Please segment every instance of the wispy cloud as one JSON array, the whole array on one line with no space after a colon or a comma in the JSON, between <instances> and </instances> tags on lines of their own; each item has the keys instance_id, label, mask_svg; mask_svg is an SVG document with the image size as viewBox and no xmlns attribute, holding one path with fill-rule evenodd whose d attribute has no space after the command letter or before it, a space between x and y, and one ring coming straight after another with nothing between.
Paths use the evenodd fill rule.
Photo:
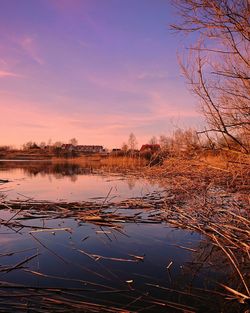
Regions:
<instances>
[{"instance_id":1,"label":"wispy cloud","mask_svg":"<svg viewBox=\"0 0 250 313\"><path fill-rule=\"evenodd\" d=\"M11 72L2 70L0 70L0 78L13 77L21 77L21 75Z\"/></svg>"},{"instance_id":2,"label":"wispy cloud","mask_svg":"<svg viewBox=\"0 0 250 313\"><path fill-rule=\"evenodd\" d=\"M41 124L37 123L23 122L17 122L16 125L18 127L23 127L31 129L45 129L49 127L46 125Z\"/></svg>"},{"instance_id":3,"label":"wispy cloud","mask_svg":"<svg viewBox=\"0 0 250 313\"><path fill-rule=\"evenodd\" d=\"M135 75L137 71L131 72L128 75L124 74L124 77L107 77L105 78L101 75L98 76L94 73L88 76L88 81L94 84L95 86L104 90L109 90L121 94L123 99L127 97L129 100L127 106L132 107L130 111L123 110L122 113L126 115L126 122L131 121L146 123L153 121L165 119L173 117L198 117L201 115L196 110L193 99L191 103L187 103L187 101L191 102L190 100L184 92L178 92L178 89L171 89L159 84L150 88L148 86L145 82L147 80L167 79L168 77L167 72L154 70L153 72L147 71L142 72L139 76ZM113 113L119 113L116 106L113 111ZM143 81L141 84L138 80L139 79Z\"/></svg>"},{"instance_id":4,"label":"wispy cloud","mask_svg":"<svg viewBox=\"0 0 250 313\"><path fill-rule=\"evenodd\" d=\"M7 63L4 59L0 58L0 63L1 65L6 66L7 64Z\"/></svg>"},{"instance_id":5,"label":"wispy cloud","mask_svg":"<svg viewBox=\"0 0 250 313\"><path fill-rule=\"evenodd\" d=\"M113 113L113 114L108 113L96 114L96 112L84 112L84 110L79 114L66 114L66 112L60 114L56 111L51 111L51 108L42 108L36 103L13 98L3 94L2 100L0 121L0 131L7 133L0 141L1 144L8 144L12 143L16 144L24 142L31 139L37 141L46 140L50 138L54 141L59 140L67 141L70 137L76 137L80 143L90 144L92 143L108 145L108 147L116 146L120 146L121 142L127 139L128 134L132 131L135 133L140 143L146 142L152 134L166 133L168 130L168 126L171 121L181 121L185 118L192 118L193 121L198 119L197 113L189 110L184 110L179 117L179 110L172 108L172 110L163 110L163 104L160 95L155 94L153 95L159 106L153 106L151 112L142 112L141 114L131 115L128 111L124 114Z\"/></svg>"},{"instance_id":6,"label":"wispy cloud","mask_svg":"<svg viewBox=\"0 0 250 313\"><path fill-rule=\"evenodd\" d=\"M27 36L26 36L20 40L20 44L22 48L31 59L40 65L44 65L44 61L40 55L35 37Z\"/></svg>"},{"instance_id":7,"label":"wispy cloud","mask_svg":"<svg viewBox=\"0 0 250 313\"><path fill-rule=\"evenodd\" d=\"M137 75L137 79L140 80L153 80L166 79L167 77L167 73L162 71L156 72L155 70L154 72L148 71L144 71L142 72Z\"/></svg>"}]
</instances>

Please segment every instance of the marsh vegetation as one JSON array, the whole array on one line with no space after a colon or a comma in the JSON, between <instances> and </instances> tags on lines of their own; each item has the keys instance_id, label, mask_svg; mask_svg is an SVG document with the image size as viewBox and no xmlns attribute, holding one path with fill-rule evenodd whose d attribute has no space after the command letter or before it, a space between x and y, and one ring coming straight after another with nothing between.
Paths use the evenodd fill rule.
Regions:
<instances>
[{"instance_id":1,"label":"marsh vegetation","mask_svg":"<svg viewBox=\"0 0 250 313\"><path fill-rule=\"evenodd\" d=\"M82 159L62 162L0 162L1 178L8 179L1 182L1 279L0 287L2 300L0 305L3 310L23 312L28 309L34 312L45 312L49 310L56 312L68 311L105 312L220 312L246 312L249 302L249 166L238 163L222 162L222 156L204 156L199 159L169 158L163 165L152 167L122 158L114 157L86 164Z\"/></svg>"}]
</instances>

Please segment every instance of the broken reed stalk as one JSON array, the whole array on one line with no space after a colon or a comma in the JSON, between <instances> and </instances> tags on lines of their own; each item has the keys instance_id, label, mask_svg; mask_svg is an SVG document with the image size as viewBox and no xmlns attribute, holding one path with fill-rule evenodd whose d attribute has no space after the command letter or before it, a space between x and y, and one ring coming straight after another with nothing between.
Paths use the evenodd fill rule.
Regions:
<instances>
[{"instance_id":1,"label":"broken reed stalk","mask_svg":"<svg viewBox=\"0 0 250 313\"><path fill-rule=\"evenodd\" d=\"M212 199L207 193L207 199L204 207L203 199L192 203L193 207L187 207L187 203L182 202L180 207L180 199L178 196L174 198L165 194L156 193L138 199L132 199L118 203L101 203L103 204L89 202L83 203L48 203L31 201L17 202L8 202L8 207L12 207L14 211L19 209L19 217L11 218L7 224L12 227L25 227L21 223L22 219L30 219L41 216L49 218L70 217L74 217L80 221L108 227L112 230L121 231L123 223L129 222L144 223L160 223L164 222L169 223L178 227L192 229L200 232L211 240L226 256L240 278L246 292L238 291L244 295L245 299L249 299L249 287L241 268L237 263L235 253L240 254L249 261L249 251L250 247L249 243L250 225L248 218L249 212L242 207L238 208L239 202L235 206L233 201L222 205L226 208L221 207L221 202L216 199ZM49 231L53 232L56 229L38 229L35 227L30 231L31 235L37 232ZM91 255L95 260L104 258L99 255ZM6 203L2 203L0 207L6 207ZM36 209L28 210L35 205ZM0 222L6 226L6 221ZM226 246L231 245L230 249ZM71 231L65 228L66 231Z\"/></svg>"},{"instance_id":2,"label":"broken reed stalk","mask_svg":"<svg viewBox=\"0 0 250 313\"><path fill-rule=\"evenodd\" d=\"M237 173L231 167L223 169L213 165L207 167L196 161L185 161L181 163L171 159L163 168L145 168L144 177L155 181L162 187L163 191L142 197L119 202L107 202L110 192L101 204L97 202L53 203L29 199L24 201L8 201L4 198L0 202L0 209L11 209L14 215L7 221L0 220L0 224L13 229L20 229L24 227L29 227L32 233L40 231L37 226L26 226L22 221L42 218L63 218L72 217L83 223L91 223L101 227L109 227L111 232L116 231L122 233L123 224L128 222L145 223L167 223L179 228L194 230L199 232L208 238L218 250L220 250L237 274L241 283L235 289L226 285L222 285L230 295L231 299L236 299L243 304L250 300L249 289L249 282L246 270L250 260L250 226L248 205L249 201L249 181L246 177L250 174L246 167ZM128 174L136 179L142 172L138 173L134 170ZM95 261L105 258L99 255L89 254ZM155 298L150 304L155 306L162 305ZM136 304L140 297L136 296L129 302ZM113 261L122 261L118 258L105 257ZM53 229L41 229L41 231L53 231ZM172 304L180 309L177 304ZM198 252L189 250L196 254ZM54 298L55 302L60 300Z\"/></svg>"}]
</instances>

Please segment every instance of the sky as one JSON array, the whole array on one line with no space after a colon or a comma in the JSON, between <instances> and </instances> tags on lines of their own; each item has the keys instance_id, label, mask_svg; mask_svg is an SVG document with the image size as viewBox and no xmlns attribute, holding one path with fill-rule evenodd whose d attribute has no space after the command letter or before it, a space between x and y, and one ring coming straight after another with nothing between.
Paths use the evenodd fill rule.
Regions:
<instances>
[{"instance_id":1,"label":"sky","mask_svg":"<svg viewBox=\"0 0 250 313\"><path fill-rule=\"evenodd\" d=\"M170 30L170 24L177 19L169 0L0 0L0 145L13 145L17 147L30 140L38 142L59 141L67 142L75 136L80 144L95 144L107 147L120 147L132 131L140 144L146 143L152 136L169 135L177 128L200 127L203 121L197 108L197 100L188 90L185 80L179 69L176 53L186 48L182 37Z\"/></svg>"}]
</instances>

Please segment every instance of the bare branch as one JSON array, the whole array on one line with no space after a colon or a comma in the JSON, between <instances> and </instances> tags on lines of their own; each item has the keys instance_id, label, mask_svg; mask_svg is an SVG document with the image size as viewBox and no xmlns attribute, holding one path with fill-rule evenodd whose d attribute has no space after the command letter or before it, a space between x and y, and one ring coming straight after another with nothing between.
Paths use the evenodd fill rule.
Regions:
<instances>
[{"instance_id":1,"label":"bare branch","mask_svg":"<svg viewBox=\"0 0 250 313\"><path fill-rule=\"evenodd\" d=\"M183 60L180 62L182 71L187 79L191 89L199 98L202 111L209 125L209 129L202 132L203 133L213 132L222 136L229 147L249 153L250 149L250 4L248 0L172 0L182 20L181 22L173 26L173 29L183 32L191 33L195 32L199 35L196 46L189 47L188 61L184 64Z\"/></svg>"}]
</instances>

